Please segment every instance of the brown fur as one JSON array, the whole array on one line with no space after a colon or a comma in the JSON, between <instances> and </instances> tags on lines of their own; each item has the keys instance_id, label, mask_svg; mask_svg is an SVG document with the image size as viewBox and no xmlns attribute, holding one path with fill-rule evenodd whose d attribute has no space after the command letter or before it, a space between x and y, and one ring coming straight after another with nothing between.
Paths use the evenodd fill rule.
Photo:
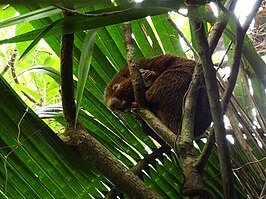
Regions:
<instances>
[{"instance_id":1,"label":"brown fur","mask_svg":"<svg viewBox=\"0 0 266 199\"><path fill-rule=\"evenodd\" d=\"M155 72L156 76L153 77L153 82L150 87L146 88L145 94L148 108L167 126L174 132L177 133L181 119L183 98L191 81L193 72L196 62L188 59L173 55L161 55L156 57L140 61L139 68L146 69ZM126 112L132 107L135 101L130 77L128 67L125 67L116 74L105 90L104 99L109 108L114 111ZM210 124L211 120L209 105L206 90L204 84L203 84L199 91L196 109L195 130L195 136L198 136L205 132Z\"/></svg>"}]
</instances>

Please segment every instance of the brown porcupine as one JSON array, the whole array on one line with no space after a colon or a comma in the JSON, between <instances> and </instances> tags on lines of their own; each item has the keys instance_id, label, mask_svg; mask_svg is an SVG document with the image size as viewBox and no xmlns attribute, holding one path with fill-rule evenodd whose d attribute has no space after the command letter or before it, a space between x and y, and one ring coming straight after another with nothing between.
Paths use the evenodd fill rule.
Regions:
<instances>
[{"instance_id":1,"label":"brown porcupine","mask_svg":"<svg viewBox=\"0 0 266 199\"><path fill-rule=\"evenodd\" d=\"M192 79L192 75L197 62L174 55L162 55L155 57L141 60L139 63L139 68L147 72L148 79L152 81L151 85L145 88L145 96L148 108L172 131L177 134L182 115L182 109L183 99L185 94ZM105 102L112 111L119 112L126 112L135 105L135 100L128 67L124 67L115 75L105 90L104 97ZM196 137L204 133L211 123L211 118L209 104L206 89L203 81L199 89L196 108L195 123L195 137Z\"/></svg>"}]
</instances>

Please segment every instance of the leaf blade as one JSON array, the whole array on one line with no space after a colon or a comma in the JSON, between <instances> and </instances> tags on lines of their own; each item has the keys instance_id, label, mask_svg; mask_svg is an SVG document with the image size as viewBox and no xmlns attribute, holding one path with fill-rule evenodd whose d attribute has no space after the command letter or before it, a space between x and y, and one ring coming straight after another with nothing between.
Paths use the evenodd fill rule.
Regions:
<instances>
[{"instance_id":1,"label":"leaf blade","mask_svg":"<svg viewBox=\"0 0 266 199\"><path fill-rule=\"evenodd\" d=\"M77 89L77 98L76 96L77 103L76 108L75 125L77 122L78 116L81 104L81 102L85 86L89 71L91 63L93 52L97 29L93 29L87 33L85 37L84 42L81 53L80 60L80 64L78 76Z\"/></svg>"}]
</instances>

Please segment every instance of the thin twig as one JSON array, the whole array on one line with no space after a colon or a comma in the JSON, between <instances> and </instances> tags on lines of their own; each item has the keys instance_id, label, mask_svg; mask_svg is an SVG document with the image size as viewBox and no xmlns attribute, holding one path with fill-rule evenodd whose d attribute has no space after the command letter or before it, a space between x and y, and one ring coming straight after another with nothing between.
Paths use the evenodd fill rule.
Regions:
<instances>
[{"instance_id":1,"label":"thin twig","mask_svg":"<svg viewBox=\"0 0 266 199\"><path fill-rule=\"evenodd\" d=\"M233 92L233 90L235 86L238 74L240 62L241 61L243 44L245 35L245 33L239 23L235 24L237 25L236 39L235 46L234 58L233 64L231 70L230 77L229 77L227 86L222 98L223 100L223 111L225 112L227 108L229 102Z\"/></svg>"},{"instance_id":2,"label":"thin twig","mask_svg":"<svg viewBox=\"0 0 266 199\"><path fill-rule=\"evenodd\" d=\"M42 105L31 96L24 91L23 90L21 91L24 96L30 101L35 104L39 106L40 106Z\"/></svg>"},{"instance_id":3,"label":"thin twig","mask_svg":"<svg viewBox=\"0 0 266 199\"><path fill-rule=\"evenodd\" d=\"M123 13L133 10L135 8L130 8L122 10L117 11L113 11L100 13L90 14L92 13L83 13L76 10L71 9L55 4L57 5L52 5L72 15L77 15L87 17L101 17L113 15L117 15Z\"/></svg>"},{"instance_id":4,"label":"thin twig","mask_svg":"<svg viewBox=\"0 0 266 199\"><path fill-rule=\"evenodd\" d=\"M261 191L260 198L265 199L262 197L265 197L266 193L266 180Z\"/></svg>"},{"instance_id":5,"label":"thin twig","mask_svg":"<svg viewBox=\"0 0 266 199\"><path fill-rule=\"evenodd\" d=\"M169 17L168 16L168 20L173 27L179 35L185 42L188 47L192 50L197 60L199 57L198 52L196 50L190 43L183 33L182 32L177 26L173 20Z\"/></svg>"},{"instance_id":6,"label":"thin twig","mask_svg":"<svg viewBox=\"0 0 266 199\"><path fill-rule=\"evenodd\" d=\"M217 71L220 69L224 62L224 60L229 51L230 50L233 43L231 40L227 48L225 53L224 54L224 55L221 60L216 70Z\"/></svg>"},{"instance_id":7,"label":"thin twig","mask_svg":"<svg viewBox=\"0 0 266 199\"><path fill-rule=\"evenodd\" d=\"M251 164L255 164L263 161L266 160L266 157L263 158L259 160L254 161L245 163L245 164L240 167L233 169L233 171L241 170L242 169L247 166Z\"/></svg>"},{"instance_id":8,"label":"thin twig","mask_svg":"<svg viewBox=\"0 0 266 199\"><path fill-rule=\"evenodd\" d=\"M15 48L12 54L10 59L7 64L4 68L1 73L2 76L6 73L9 68L14 69L14 67L17 55L18 55L18 53L16 49ZM15 74L15 78L16 77L15 79L17 78Z\"/></svg>"},{"instance_id":9,"label":"thin twig","mask_svg":"<svg viewBox=\"0 0 266 199\"><path fill-rule=\"evenodd\" d=\"M17 50L15 49L12 54L10 59L7 64L7 65L1 73L3 76L4 74L8 69L9 67L11 70L12 76L16 84L20 84L19 83L16 73L15 68L15 64L16 58L18 54Z\"/></svg>"},{"instance_id":10,"label":"thin twig","mask_svg":"<svg viewBox=\"0 0 266 199\"><path fill-rule=\"evenodd\" d=\"M206 164L211 153L214 146L215 140L215 136L213 128L210 131L209 136L205 145L200 155L196 164L197 168L198 168L199 172L203 172L205 164Z\"/></svg>"},{"instance_id":11,"label":"thin twig","mask_svg":"<svg viewBox=\"0 0 266 199\"><path fill-rule=\"evenodd\" d=\"M9 156L16 150L21 146L22 146L22 142L20 140L21 131L21 127L20 126L23 120L28 112L29 109L27 107L26 109L19 121L17 126L18 130L17 141L16 139L17 143L17 144L8 154L4 156L4 161L3 165L4 163L5 176L4 191L5 195L7 191L8 179L8 174L7 161Z\"/></svg>"}]
</instances>

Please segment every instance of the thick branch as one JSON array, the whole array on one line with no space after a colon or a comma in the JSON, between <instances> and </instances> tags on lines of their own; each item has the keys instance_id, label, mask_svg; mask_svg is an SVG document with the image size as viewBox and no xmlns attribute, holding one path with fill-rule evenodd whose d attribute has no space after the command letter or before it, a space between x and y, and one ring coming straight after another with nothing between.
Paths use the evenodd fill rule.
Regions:
<instances>
[{"instance_id":1,"label":"thick branch","mask_svg":"<svg viewBox=\"0 0 266 199\"><path fill-rule=\"evenodd\" d=\"M209 139L209 141L205 148L204 152L200 158L200 159L197 163L195 157L193 144L194 132L194 119L195 109L197 97L197 87L200 74L201 70L200 71L198 66L196 69L193 75L192 81L188 90L185 102L182 121L182 129L180 134L178 137L176 147L177 154L178 154L184 169L184 173L186 177L186 180L183 189L183 193L189 195L193 192L193 197L201 197L203 192L204 197L210 198L212 196L210 191L205 188L202 176L202 172L205 164L210 154L214 141L214 134L212 133ZM209 38L210 46L210 51L213 52L230 17L226 17L222 16L214 26L211 33ZM198 22L194 21L195 22L191 22L195 24ZM172 23L176 29L178 28ZM192 21L195 19L191 19Z\"/></svg>"},{"instance_id":2,"label":"thick branch","mask_svg":"<svg viewBox=\"0 0 266 199\"><path fill-rule=\"evenodd\" d=\"M185 97L184 108L183 106L182 122L181 131L177 139L176 147L178 154L183 162L184 165L189 164L195 161L195 157L193 144L194 136L194 123L196 103L197 101L198 88L200 77L200 71L202 71L202 69L200 66L196 66L194 70L193 77Z\"/></svg>"},{"instance_id":3,"label":"thick branch","mask_svg":"<svg viewBox=\"0 0 266 199\"><path fill-rule=\"evenodd\" d=\"M72 54L74 42L74 34L68 34L62 36L61 51L61 90L63 111L67 126L71 127L74 126L75 116L75 108L74 93L73 72L72 65L73 67L73 61Z\"/></svg>"},{"instance_id":4,"label":"thick branch","mask_svg":"<svg viewBox=\"0 0 266 199\"><path fill-rule=\"evenodd\" d=\"M213 194L205 187L202 175L202 172L198 168L196 164L197 159L196 158L193 144L194 136L194 123L196 104L197 103L198 87L200 80L202 68L200 66L196 66L193 74L192 81L187 92L182 116L182 126L180 134L178 136L176 144L176 151L182 165L184 172L185 178L185 182L182 189L182 194L191 196L191 198L213 198Z\"/></svg>"},{"instance_id":5,"label":"thick branch","mask_svg":"<svg viewBox=\"0 0 266 199\"><path fill-rule=\"evenodd\" d=\"M125 47L126 48L128 65L132 83L134 94L135 100L138 105L142 107L143 106L145 105L145 99L143 85L141 75L140 75L138 66L136 63L135 55L135 51L132 36L132 30L130 22L124 22L123 25L124 29L124 33Z\"/></svg>"},{"instance_id":6,"label":"thick branch","mask_svg":"<svg viewBox=\"0 0 266 199\"><path fill-rule=\"evenodd\" d=\"M212 118L214 123L215 136L217 143L219 158L221 169L223 182L223 186L224 194L225 198L234 198L234 189L233 176L232 172L230 159L229 152L225 135L226 135L223 119L223 113L220 101L218 86L216 78L216 71L213 66L209 49L209 47L202 22L197 22L193 24L193 27L199 48L199 54L202 62L206 86L210 105Z\"/></svg>"},{"instance_id":7,"label":"thick branch","mask_svg":"<svg viewBox=\"0 0 266 199\"><path fill-rule=\"evenodd\" d=\"M262 0L256 0L256 2L255 2L253 7L249 15L248 15L246 20L242 27L245 33L247 31L252 21L255 17L258 11L261 6L262 2Z\"/></svg>"},{"instance_id":8,"label":"thick branch","mask_svg":"<svg viewBox=\"0 0 266 199\"><path fill-rule=\"evenodd\" d=\"M163 124L161 120L154 115L150 110L141 107L140 109L139 107L138 113L140 116L155 133L162 139L172 148L174 149L175 148L175 144L176 136L168 127Z\"/></svg>"},{"instance_id":9,"label":"thick branch","mask_svg":"<svg viewBox=\"0 0 266 199\"><path fill-rule=\"evenodd\" d=\"M215 49L228 22L230 18L228 15L224 13L219 18L215 23L212 28L208 36L208 41L210 53L211 54L213 53ZM208 139L209 139L204 148L202 153L199 158L196 164L199 170L199 171L203 170L206 163L210 154L211 154L211 151L215 142L214 130L212 128L210 135ZM229 11L233 11L235 8L237 1L238 0L228 0L225 4L225 6L229 8Z\"/></svg>"},{"instance_id":10,"label":"thick branch","mask_svg":"<svg viewBox=\"0 0 266 199\"><path fill-rule=\"evenodd\" d=\"M228 15L224 14L222 14L217 21L216 21L211 30L208 37L208 40L210 52L211 55L213 53L219 40L220 39L223 32L230 18ZM229 11L234 11L237 1L238 0L229 0L226 2L226 6L227 4L229 8Z\"/></svg>"},{"instance_id":11,"label":"thick branch","mask_svg":"<svg viewBox=\"0 0 266 199\"><path fill-rule=\"evenodd\" d=\"M146 186L144 182L131 172L113 155L105 148L93 137L88 133L86 131L80 122L78 122L76 128L74 127L75 115L74 88L73 81L73 69L72 52L74 41L74 34L69 34L62 37L61 58L61 77L62 97L63 109L65 117L67 124L67 128L65 132L65 136L70 137L69 142L81 155L84 159L88 160L121 191L127 195L131 198L140 198L144 199L149 198L162 198Z\"/></svg>"},{"instance_id":12,"label":"thick branch","mask_svg":"<svg viewBox=\"0 0 266 199\"><path fill-rule=\"evenodd\" d=\"M162 198L156 193L149 189L146 184L137 177L134 173L130 171L113 155L106 149L94 138L88 133L86 131L80 123L78 122L76 129L72 128L71 129L67 129L65 134L70 137L71 142L69 144L75 147L76 150L78 150L82 157L92 163L97 169L99 171L111 181L117 188L119 190L127 195L131 198L142 199L157 199Z\"/></svg>"},{"instance_id":13,"label":"thick branch","mask_svg":"<svg viewBox=\"0 0 266 199\"><path fill-rule=\"evenodd\" d=\"M188 95L194 95L190 97L187 96L187 99L190 99L190 102L186 102L185 108L186 110L184 111L185 115L183 115L183 126L192 126L194 125L190 122L193 122L194 115L193 112L196 99L196 88L198 84L198 81L192 81L190 85L191 90L190 88L188 91ZM210 49L211 53L213 52L224 30L229 19L229 17L225 14L223 14L215 23L209 35L208 40L209 38ZM203 153L199 160L196 164L198 167L200 172L203 169L206 162L211 151L212 147L214 143L214 139L210 139L212 140L208 146L206 146L206 150L209 150L209 152ZM175 29L179 35L180 35L195 54L196 58L198 55L192 47L181 31L178 28L174 22L169 18L168 19L168 20ZM181 135L179 136L179 140L177 145L182 145L186 143L187 142L183 139L187 137L187 133L192 134L190 133L194 131L194 129L189 130L185 130L187 128L183 127L181 131ZM228 0L226 4L229 8L229 10L234 10L237 0ZM200 72L197 73L193 75L198 76ZM189 153L190 150L184 150L188 153ZM189 135L188 139L192 137ZM189 140L187 143L191 143ZM186 124L186 123L190 123L191 124ZM186 131L185 133L184 130ZM210 136L213 137L215 136Z\"/></svg>"}]
</instances>

